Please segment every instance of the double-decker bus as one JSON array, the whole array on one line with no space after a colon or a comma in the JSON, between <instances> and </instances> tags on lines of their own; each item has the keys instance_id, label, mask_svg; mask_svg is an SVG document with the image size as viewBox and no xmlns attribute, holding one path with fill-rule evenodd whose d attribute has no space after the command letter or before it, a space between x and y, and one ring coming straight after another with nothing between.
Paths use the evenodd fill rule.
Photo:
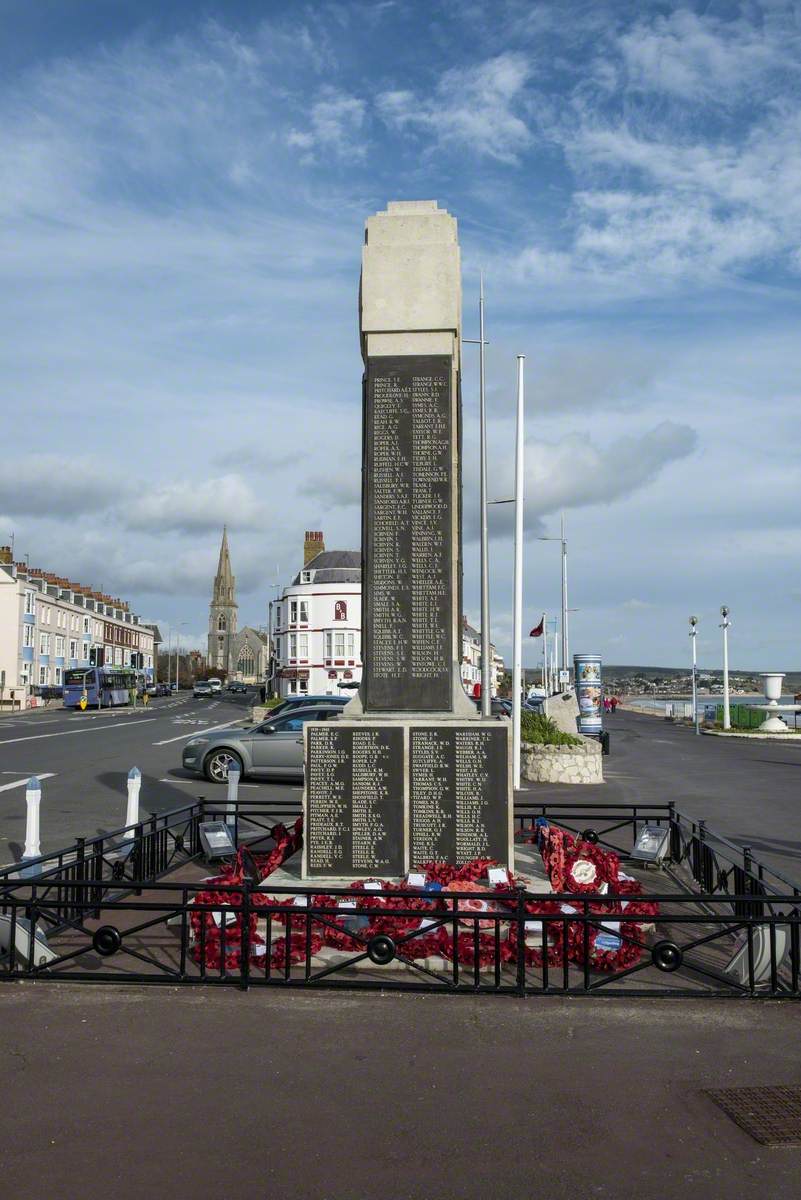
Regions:
<instances>
[{"instance_id":1,"label":"double-decker bus","mask_svg":"<svg viewBox=\"0 0 801 1200\"><path fill-rule=\"evenodd\" d=\"M132 668L114 667L89 667L65 670L63 680L63 702L65 707L79 708L83 697L86 698L86 707L102 708L129 704L131 691L137 689L139 672Z\"/></svg>"}]
</instances>

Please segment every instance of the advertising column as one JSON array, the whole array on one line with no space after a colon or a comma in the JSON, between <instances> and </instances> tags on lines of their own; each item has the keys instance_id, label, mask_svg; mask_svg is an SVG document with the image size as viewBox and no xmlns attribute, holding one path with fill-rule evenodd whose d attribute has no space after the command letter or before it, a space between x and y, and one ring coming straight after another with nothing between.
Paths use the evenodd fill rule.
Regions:
<instances>
[{"instance_id":1,"label":"advertising column","mask_svg":"<svg viewBox=\"0 0 801 1200\"><path fill-rule=\"evenodd\" d=\"M576 654L573 656L579 716L579 729L582 734L599 737L602 730L602 700L601 659L599 655Z\"/></svg>"}]
</instances>

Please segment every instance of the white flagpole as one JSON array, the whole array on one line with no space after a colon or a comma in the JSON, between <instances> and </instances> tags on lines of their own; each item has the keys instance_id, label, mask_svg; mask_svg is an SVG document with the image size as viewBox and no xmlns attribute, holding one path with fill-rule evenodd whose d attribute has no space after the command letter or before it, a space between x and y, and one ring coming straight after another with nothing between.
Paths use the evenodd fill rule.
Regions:
<instances>
[{"instance_id":1,"label":"white flagpole","mask_svg":"<svg viewBox=\"0 0 801 1200\"><path fill-rule=\"evenodd\" d=\"M522 680L522 612L523 590L523 514L524 490L524 355L517 355L516 465L515 476L515 516L513 638L513 786L518 790L521 785L521 702Z\"/></svg>"}]
</instances>

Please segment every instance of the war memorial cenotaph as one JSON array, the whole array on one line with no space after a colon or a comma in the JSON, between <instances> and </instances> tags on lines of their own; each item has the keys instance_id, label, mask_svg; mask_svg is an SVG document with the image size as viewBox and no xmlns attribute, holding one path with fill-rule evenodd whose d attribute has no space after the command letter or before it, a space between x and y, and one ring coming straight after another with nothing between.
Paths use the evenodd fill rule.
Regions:
<instances>
[{"instance_id":1,"label":"war memorial cenotaph","mask_svg":"<svg viewBox=\"0 0 801 1200\"><path fill-rule=\"evenodd\" d=\"M320 879L400 876L431 859L459 865L482 855L513 869L511 727L505 718L482 718L464 692L460 678L462 591L461 516L461 281L457 221L434 201L400 201L366 220L360 287L360 330L363 361L362 574L363 585L362 652L364 668L360 690L338 719L304 726L305 756L303 878Z\"/></svg>"}]
</instances>

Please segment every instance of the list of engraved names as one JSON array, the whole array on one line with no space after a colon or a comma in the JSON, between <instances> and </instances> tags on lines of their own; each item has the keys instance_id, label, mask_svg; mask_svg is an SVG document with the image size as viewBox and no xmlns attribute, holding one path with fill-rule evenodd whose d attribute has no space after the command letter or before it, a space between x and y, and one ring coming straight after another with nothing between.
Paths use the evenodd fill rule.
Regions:
<instances>
[{"instance_id":1,"label":"list of engraved names","mask_svg":"<svg viewBox=\"0 0 801 1200\"><path fill-rule=\"evenodd\" d=\"M452 638L451 501L451 439L450 360L443 358L371 359L368 365L367 477L365 613L365 679L367 707L379 709L434 710L450 708Z\"/></svg>"},{"instance_id":2,"label":"list of engraved names","mask_svg":"<svg viewBox=\"0 0 801 1200\"><path fill-rule=\"evenodd\" d=\"M449 728L411 727L410 733L410 863L414 866L433 859L463 864L477 857L490 857L506 863L508 855L508 729L504 726L491 729L461 727Z\"/></svg>"},{"instance_id":3,"label":"list of engraved names","mask_svg":"<svg viewBox=\"0 0 801 1200\"><path fill-rule=\"evenodd\" d=\"M307 870L311 873L347 876L380 873L399 874L403 869L403 730L369 727L358 729L331 726L308 727L306 774L306 806Z\"/></svg>"}]
</instances>

